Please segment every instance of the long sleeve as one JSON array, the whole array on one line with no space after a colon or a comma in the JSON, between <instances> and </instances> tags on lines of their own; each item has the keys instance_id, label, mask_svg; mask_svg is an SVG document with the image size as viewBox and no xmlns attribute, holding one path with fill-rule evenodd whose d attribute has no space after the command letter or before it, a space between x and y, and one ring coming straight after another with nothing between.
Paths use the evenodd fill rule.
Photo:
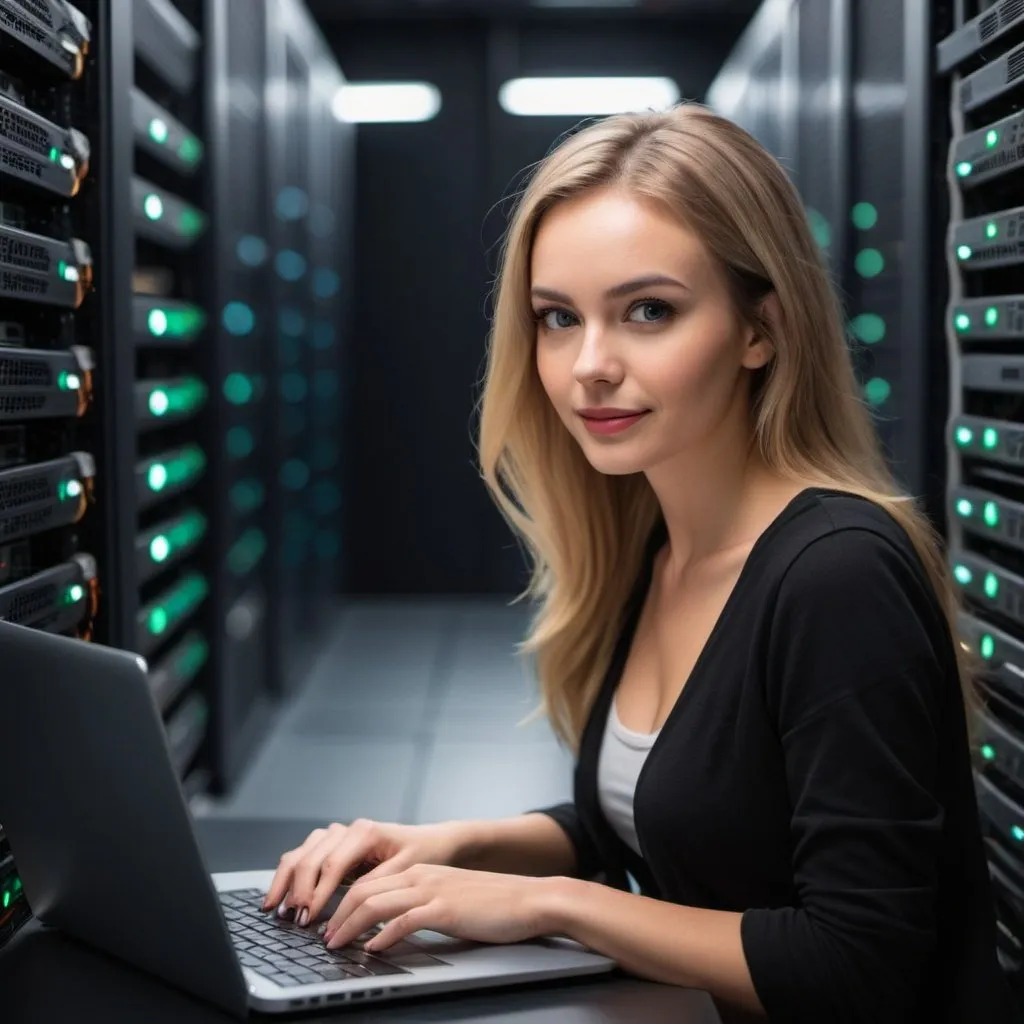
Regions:
<instances>
[{"instance_id":1,"label":"long sleeve","mask_svg":"<svg viewBox=\"0 0 1024 1024\"><path fill-rule=\"evenodd\" d=\"M530 813L542 813L553 819L567 835L576 853L576 877L589 880L598 875L603 868L598 848L581 821L575 806L572 802L537 810Z\"/></svg>"},{"instance_id":2,"label":"long sleeve","mask_svg":"<svg viewBox=\"0 0 1024 1024\"><path fill-rule=\"evenodd\" d=\"M770 1019L791 1024L886 1024L907 1020L936 944L938 881L942 856L941 760L960 752L945 749L947 702L960 700L948 633L921 568L885 538L867 529L844 529L823 536L795 559L780 587L768 646L767 702L776 722L792 809L790 832L795 900L792 906L748 910L742 918L742 942L755 987Z\"/></svg>"}]
</instances>

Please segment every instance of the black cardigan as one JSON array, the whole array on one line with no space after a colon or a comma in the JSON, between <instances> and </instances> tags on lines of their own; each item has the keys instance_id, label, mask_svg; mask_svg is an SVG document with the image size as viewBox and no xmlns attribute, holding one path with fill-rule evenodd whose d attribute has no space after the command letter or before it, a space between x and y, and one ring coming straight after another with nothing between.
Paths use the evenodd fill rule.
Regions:
<instances>
[{"instance_id":1,"label":"black cardigan","mask_svg":"<svg viewBox=\"0 0 1024 1024\"><path fill-rule=\"evenodd\" d=\"M575 774L575 803L544 810L565 829L577 851L579 875L626 889L628 871L646 895L684 905L742 913L742 943L756 990L771 1021L789 1024L1007 1024L1016 1019L1007 982L997 964L993 901L978 820L964 713L950 632L919 558L904 531L877 505L848 494L809 489L796 497L754 545L742 574L638 778L634 809L642 859L623 843L605 820L598 803L597 766L604 727L650 581L652 557L665 540L664 525L655 532L610 666L585 728Z\"/></svg>"}]
</instances>

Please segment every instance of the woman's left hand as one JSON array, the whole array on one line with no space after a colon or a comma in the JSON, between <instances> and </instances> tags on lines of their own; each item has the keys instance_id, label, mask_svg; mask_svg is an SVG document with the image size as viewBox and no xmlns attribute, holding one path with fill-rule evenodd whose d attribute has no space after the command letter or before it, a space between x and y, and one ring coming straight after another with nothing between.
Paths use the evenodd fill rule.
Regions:
<instances>
[{"instance_id":1,"label":"woman's left hand","mask_svg":"<svg viewBox=\"0 0 1024 1024\"><path fill-rule=\"evenodd\" d=\"M363 946L368 952L382 951L419 929L428 929L464 940L499 944L520 942L546 934L548 897L553 879L509 875L420 863L400 873L353 883L325 928L325 938L330 949L348 944L379 923L387 921L379 934Z\"/></svg>"}]
</instances>

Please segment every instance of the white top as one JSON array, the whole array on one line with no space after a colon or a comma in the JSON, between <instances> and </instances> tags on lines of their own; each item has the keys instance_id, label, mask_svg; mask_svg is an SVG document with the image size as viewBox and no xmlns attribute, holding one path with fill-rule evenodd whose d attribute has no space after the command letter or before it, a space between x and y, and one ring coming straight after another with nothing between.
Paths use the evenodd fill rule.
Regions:
<instances>
[{"instance_id":1,"label":"white top","mask_svg":"<svg viewBox=\"0 0 1024 1024\"><path fill-rule=\"evenodd\" d=\"M613 696L598 762L598 790L600 807L611 827L637 854L641 855L634 822L634 797L638 776L659 733L637 733L623 726L617 714L616 702Z\"/></svg>"}]
</instances>

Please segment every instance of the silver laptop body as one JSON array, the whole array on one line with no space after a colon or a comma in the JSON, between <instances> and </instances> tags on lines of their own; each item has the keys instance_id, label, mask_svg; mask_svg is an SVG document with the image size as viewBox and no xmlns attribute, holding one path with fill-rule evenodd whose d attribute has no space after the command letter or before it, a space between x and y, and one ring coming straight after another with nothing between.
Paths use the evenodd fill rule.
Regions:
<instances>
[{"instance_id":1,"label":"silver laptop body","mask_svg":"<svg viewBox=\"0 0 1024 1024\"><path fill-rule=\"evenodd\" d=\"M613 962L567 940L555 938L507 946L471 945L429 932L417 932L384 967L357 949L329 955L315 933L252 911L269 885L273 870L210 875L205 868L182 791L171 761L161 717L149 691L146 662L137 655L0 622L0 685L13 723L0 747L0 819L9 838L29 904L38 919L244 1018L249 1009L287 1013L306 1008L599 973L613 969ZM281 949L274 965L266 955L267 927L281 930L269 937L273 945L295 950L306 939L316 944L304 965L285 972Z\"/></svg>"}]
</instances>

